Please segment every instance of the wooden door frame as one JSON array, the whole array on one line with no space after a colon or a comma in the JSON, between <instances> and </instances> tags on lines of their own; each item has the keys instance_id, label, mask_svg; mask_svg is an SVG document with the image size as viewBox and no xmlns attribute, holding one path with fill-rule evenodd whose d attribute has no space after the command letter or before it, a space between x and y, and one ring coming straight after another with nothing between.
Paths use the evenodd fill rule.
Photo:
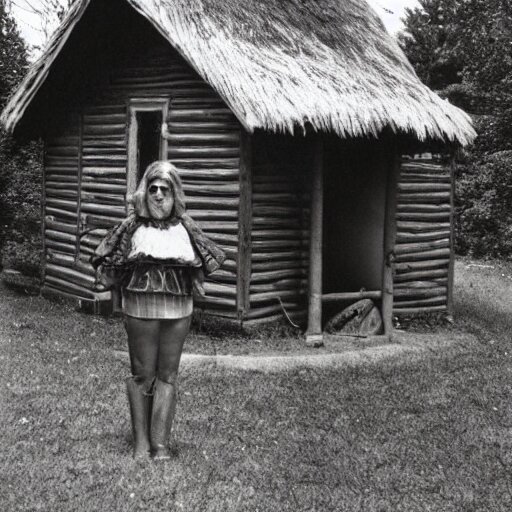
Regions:
<instances>
[{"instance_id":1,"label":"wooden door frame","mask_svg":"<svg viewBox=\"0 0 512 512\"><path fill-rule=\"evenodd\" d=\"M162 122L167 122L168 112L169 114L170 97L148 97L146 98L132 98L128 101L127 108L127 158L126 183L127 187L126 198L128 206L128 200L136 190L137 185L138 157L137 151L138 131L137 113L142 112L156 112L160 111L162 114ZM168 152L168 141L164 137L160 136L160 145L159 158L162 160L167 160Z\"/></svg>"},{"instance_id":2,"label":"wooden door frame","mask_svg":"<svg viewBox=\"0 0 512 512\"><path fill-rule=\"evenodd\" d=\"M398 195L398 184L400 179L401 167L401 157L396 144L392 144L390 149L385 155L385 159L388 163L387 168L386 199L385 205L382 270L382 291L381 312L384 328L384 335L391 337L393 332L393 313L394 291L395 257L395 251L397 231L397 222L396 218Z\"/></svg>"}]
</instances>

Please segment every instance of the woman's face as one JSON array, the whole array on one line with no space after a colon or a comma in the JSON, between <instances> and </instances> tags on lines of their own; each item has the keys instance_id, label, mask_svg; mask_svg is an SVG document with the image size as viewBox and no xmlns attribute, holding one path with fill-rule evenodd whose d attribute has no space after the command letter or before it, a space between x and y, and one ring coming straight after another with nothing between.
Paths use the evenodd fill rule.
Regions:
<instances>
[{"instance_id":1,"label":"woman's face","mask_svg":"<svg viewBox=\"0 0 512 512\"><path fill-rule=\"evenodd\" d=\"M152 217L156 219L164 219L170 216L172 212L174 204L174 198L172 190L169 183L167 181L160 179L156 179L151 181L148 188L146 200L149 212Z\"/></svg>"}]
</instances>

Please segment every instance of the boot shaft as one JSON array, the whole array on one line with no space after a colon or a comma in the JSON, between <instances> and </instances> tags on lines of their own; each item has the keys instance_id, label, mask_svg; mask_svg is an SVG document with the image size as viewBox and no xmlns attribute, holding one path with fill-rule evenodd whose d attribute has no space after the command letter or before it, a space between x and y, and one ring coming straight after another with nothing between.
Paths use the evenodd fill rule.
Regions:
<instances>
[{"instance_id":1,"label":"boot shaft","mask_svg":"<svg viewBox=\"0 0 512 512\"><path fill-rule=\"evenodd\" d=\"M130 408L134 447L133 452L134 458L145 457L149 455L150 448L149 437L149 432L152 396L144 391L144 388L138 384L133 378L128 378L126 381L127 394Z\"/></svg>"},{"instance_id":2,"label":"boot shaft","mask_svg":"<svg viewBox=\"0 0 512 512\"><path fill-rule=\"evenodd\" d=\"M150 444L154 459L165 459L170 458L168 444L175 412L177 394L176 391L176 385L161 381L157 379L155 382L152 406L150 426Z\"/></svg>"}]
</instances>

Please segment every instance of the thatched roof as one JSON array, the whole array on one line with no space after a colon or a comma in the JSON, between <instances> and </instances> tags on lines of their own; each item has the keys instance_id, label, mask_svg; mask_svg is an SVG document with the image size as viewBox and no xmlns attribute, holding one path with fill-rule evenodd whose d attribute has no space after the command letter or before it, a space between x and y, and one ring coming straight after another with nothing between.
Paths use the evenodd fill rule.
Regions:
<instances>
[{"instance_id":1,"label":"thatched roof","mask_svg":"<svg viewBox=\"0 0 512 512\"><path fill-rule=\"evenodd\" d=\"M469 143L475 135L468 116L423 85L393 38L388 35L381 21L364 0L125 0L153 24L160 33L220 95L245 127L251 131L257 128L275 131L293 131L295 127L310 123L314 129L334 132L343 137L377 134L385 127L414 134L421 140L431 138ZM88 5L96 0L78 0L40 58L33 66L3 112L0 120L8 130L13 130L45 79L53 62Z\"/></svg>"}]
</instances>

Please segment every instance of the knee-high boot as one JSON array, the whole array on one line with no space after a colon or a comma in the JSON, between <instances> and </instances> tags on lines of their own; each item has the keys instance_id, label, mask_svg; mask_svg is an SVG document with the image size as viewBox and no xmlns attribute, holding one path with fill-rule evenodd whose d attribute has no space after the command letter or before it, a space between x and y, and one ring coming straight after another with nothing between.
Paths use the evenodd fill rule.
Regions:
<instances>
[{"instance_id":1,"label":"knee-high boot","mask_svg":"<svg viewBox=\"0 0 512 512\"><path fill-rule=\"evenodd\" d=\"M143 386L137 383L133 377L126 379L126 386L131 415L132 429L134 446L133 447L133 458L139 458L148 457L150 453L149 430L152 397L150 393L145 391Z\"/></svg>"},{"instance_id":2,"label":"knee-high boot","mask_svg":"<svg viewBox=\"0 0 512 512\"><path fill-rule=\"evenodd\" d=\"M168 444L170 434L175 411L177 395L176 390L176 385L172 384L156 379L154 389L150 428L150 441L152 456L154 460L163 460L170 459L171 455Z\"/></svg>"}]
</instances>

